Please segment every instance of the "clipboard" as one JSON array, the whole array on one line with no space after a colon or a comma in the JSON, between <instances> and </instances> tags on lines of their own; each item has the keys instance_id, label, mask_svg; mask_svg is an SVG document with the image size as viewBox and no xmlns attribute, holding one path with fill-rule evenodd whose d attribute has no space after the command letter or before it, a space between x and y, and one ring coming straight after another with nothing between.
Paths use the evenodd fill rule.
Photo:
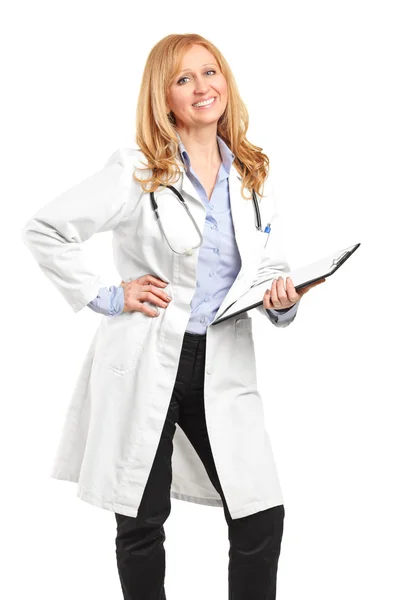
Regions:
<instances>
[{"instance_id":1,"label":"clipboard","mask_svg":"<svg viewBox=\"0 0 400 600\"><path fill-rule=\"evenodd\" d=\"M280 273L285 278L290 277L297 291L315 282L330 276L338 270L359 247L360 243L341 250L331 255L325 257L317 261L291 271ZM257 284L252 286L238 299L225 310L210 326L214 325L263 304L263 299L265 291L268 287L267 283L272 281L280 275L278 273L273 277L262 281Z\"/></svg>"}]
</instances>

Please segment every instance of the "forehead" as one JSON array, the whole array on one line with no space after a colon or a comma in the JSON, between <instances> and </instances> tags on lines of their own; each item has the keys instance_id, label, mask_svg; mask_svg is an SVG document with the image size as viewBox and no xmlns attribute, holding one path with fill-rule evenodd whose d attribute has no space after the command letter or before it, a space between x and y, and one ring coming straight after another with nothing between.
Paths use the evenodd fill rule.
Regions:
<instances>
[{"instance_id":1,"label":"forehead","mask_svg":"<svg viewBox=\"0 0 400 600\"><path fill-rule=\"evenodd\" d=\"M216 57L207 49L203 46L196 44L189 49L183 56L180 62L179 70L191 69L200 67L208 63L213 63L217 65Z\"/></svg>"}]
</instances>

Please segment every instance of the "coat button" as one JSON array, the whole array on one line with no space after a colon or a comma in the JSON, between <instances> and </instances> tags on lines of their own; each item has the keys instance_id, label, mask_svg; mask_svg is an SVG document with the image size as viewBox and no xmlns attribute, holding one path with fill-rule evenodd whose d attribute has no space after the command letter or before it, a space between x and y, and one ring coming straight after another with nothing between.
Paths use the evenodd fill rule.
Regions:
<instances>
[{"instance_id":1,"label":"coat button","mask_svg":"<svg viewBox=\"0 0 400 600\"><path fill-rule=\"evenodd\" d=\"M207 373L210 374L212 373L212 365L208 365L206 368Z\"/></svg>"}]
</instances>

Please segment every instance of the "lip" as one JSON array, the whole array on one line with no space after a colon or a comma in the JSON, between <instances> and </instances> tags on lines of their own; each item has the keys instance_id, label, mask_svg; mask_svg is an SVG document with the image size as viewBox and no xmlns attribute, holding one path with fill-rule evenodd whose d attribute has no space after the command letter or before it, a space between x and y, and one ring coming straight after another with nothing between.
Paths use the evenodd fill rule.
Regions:
<instances>
[{"instance_id":1,"label":"lip","mask_svg":"<svg viewBox=\"0 0 400 600\"><path fill-rule=\"evenodd\" d=\"M210 100L214 98L215 99L217 99L217 97L211 96L202 100L197 101L197 102L192 104L192 106L198 102L204 102Z\"/></svg>"}]
</instances>

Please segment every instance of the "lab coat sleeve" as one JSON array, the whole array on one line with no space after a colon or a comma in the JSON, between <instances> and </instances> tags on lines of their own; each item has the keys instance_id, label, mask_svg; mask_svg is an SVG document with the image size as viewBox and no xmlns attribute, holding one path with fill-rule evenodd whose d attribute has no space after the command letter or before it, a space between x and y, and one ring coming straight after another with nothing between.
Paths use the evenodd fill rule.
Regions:
<instances>
[{"instance_id":1,"label":"lab coat sleeve","mask_svg":"<svg viewBox=\"0 0 400 600\"><path fill-rule=\"evenodd\" d=\"M100 288L108 286L90 265L89 258L85 253L84 242L96 233L108 231L116 228L121 221L140 199L141 193L141 185L132 179L135 158L133 149L119 149L112 154L102 169L53 199L30 218L25 224L22 230L22 239L32 253L40 268L55 286L76 313L96 297Z\"/></svg>"},{"instance_id":2,"label":"lab coat sleeve","mask_svg":"<svg viewBox=\"0 0 400 600\"><path fill-rule=\"evenodd\" d=\"M272 281L280 276L286 279L286 275L290 270L285 251L285 245L284 222L276 199L274 183L270 174L264 186L264 193L260 203L260 209L262 218L263 228L268 220L271 225L271 229L267 244L263 252L260 264L255 278L251 285L255 285L266 280L265 285L265 290L271 289ZM273 310L265 309L263 304L256 307L261 314L268 317L271 322L278 327L286 327L293 321L297 313L300 301L299 301L284 312L280 312Z\"/></svg>"}]
</instances>

